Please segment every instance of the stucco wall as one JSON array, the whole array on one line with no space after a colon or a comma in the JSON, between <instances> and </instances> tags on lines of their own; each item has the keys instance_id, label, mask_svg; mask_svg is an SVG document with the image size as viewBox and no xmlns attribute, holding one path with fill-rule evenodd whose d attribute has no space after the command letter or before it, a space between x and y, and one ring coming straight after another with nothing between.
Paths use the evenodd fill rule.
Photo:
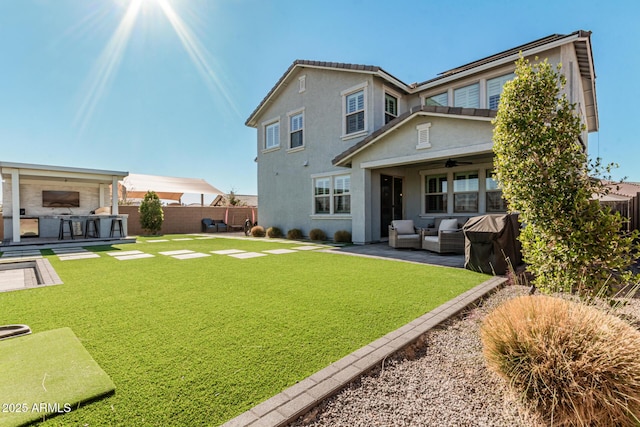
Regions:
<instances>
[{"instance_id":1,"label":"stucco wall","mask_svg":"<svg viewBox=\"0 0 640 427\"><path fill-rule=\"evenodd\" d=\"M367 107L371 117L376 101L373 87L381 84L369 76L350 72L329 72L313 69L301 69L291 80L292 84L288 85L269 107L257 118L258 188L260 211L259 223L266 227L275 225L285 231L294 228L300 228L306 236L311 228L320 228L330 236L337 230L351 230L351 218L331 218L323 219L313 215L313 178L315 174L333 172L343 170L347 175L351 172L349 168L334 167L331 163L332 159L362 138L342 140L342 91L367 82ZM296 111L304 106L304 149L288 150L289 132L289 112ZM280 118L280 146L277 150L264 151L264 128L261 123ZM299 94L298 78L301 74L306 76L306 90ZM375 127L374 120L369 119L367 124L370 131Z\"/></svg>"}]
</instances>

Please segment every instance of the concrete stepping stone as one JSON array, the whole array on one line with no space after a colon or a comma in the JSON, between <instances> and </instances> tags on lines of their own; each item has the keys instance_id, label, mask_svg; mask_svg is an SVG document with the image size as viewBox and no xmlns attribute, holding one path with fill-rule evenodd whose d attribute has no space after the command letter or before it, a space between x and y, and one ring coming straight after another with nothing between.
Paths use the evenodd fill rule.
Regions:
<instances>
[{"instance_id":1,"label":"concrete stepping stone","mask_svg":"<svg viewBox=\"0 0 640 427\"><path fill-rule=\"evenodd\" d=\"M170 251L158 252L162 255L170 256L177 255L192 253L194 253L194 251L188 250L173 250L175 251Z\"/></svg>"},{"instance_id":2,"label":"concrete stepping stone","mask_svg":"<svg viewBox=\"0 0 640 427\"><path fill-rule=\"evenodd\" d=\"M3 253L1 258L3 259L10 258L21 258L28 257L32 258L35 257L42 258L41 252L38 250L32 250L28 251L21 251L5 252Z\"/></svg>"},{"instance_id":3,"label":"concrete stepping stone","mask_svg":"<svg viewBox=\"0 0 640 427\"><path fill-rule=\"evenodd\" d=\"M240 259L246 259L260 257L264 256L268 256L268 255L264 253L250 252L245 252L241 253L229 254L229 256Z\"/></svg>"},{"instance_id":4,"label":"concrete stepping stone","mask_svg":"<svg viewBox=\"0 0 640 427\"><path fill-rule=\"evenodd\" d=\"M263 251L264 253L275 254L285 254L298 252L296 250L286 249L275 249L273 250L267 250Z\"/></svg>"},{"instance_id":5,"label":"concrete stepping stone","mask_svg":"<svg viewBox=\"0 0 640 427\"><path fill-rule=\"evenodd\" d=\"M131 260L135 259L150 258L155 256L152 254L144 253L140 253L138 254L134 254L118 256L113 257L118 260ZM136 251L131 251L134 252Z\"/></svg>"},{"instance_id":6,"label":"concrete stepping stone","mask_svg":"<svg viewBox=\"0 0 640 427\"><path fill-rule=\"evenodd\" d=\"M62 261L73 260L84 259L95 258L99 258L101 257L97 254L92 252L87 252L89 253L81 253L71 254L59 255L59 259Z\"/></svg>"},{"instance_id":7,"label":"concrete stepping stone","mask_svg":"<svg viewBox=\"0 0 640 427\"><path fill-rule=\"evenodd\" d=\"M304 250L302 251L309 250L315 250L324 248L321 246L307 245L305 246L298 246L294 248L297 250Z\"/></svg>"},{"instance_id":8,"label":"concrete stepping stone","mask_svg":"<svg viewBox=\"0 0 640 427\"><path fill-rule=\"evenodd\" d=\"M246 251L235 249L227 249L229 250L225 250L211 251L211 253L221 255L227 255L236 254L245 253Z\"/></svg>"},{"instance_id":9,"label":"concrete stepping stone","mask_svg":"<svg viewBox=\"0 0 640 427\"><path fill-rule=\"evenodd\" d=\"M209 254L200 253L194 252L196 253L190 253L174 255L173 254L172 258L184 260L182 259L188 259L205 257L209 257L211 255Z\"/></svg>"},{"instance_id":10,"label":"concrete stepping stone","mask_svg":"<svg viewBox=\"0 0 640 427\"><path fill-rule=\"evenodd\" d=\"M107 252L107 255L114 257L127 256L132 255L143 254L143 252L138 250L133 250L129 251L117 251Z\"/></svg>"},{"instance_id":11,"label":"concrete stepping stone","mask_svg":"<svg viewBox=\"0 0 640 427\"><path fill-rule=\"evenodd\" d=\"M166 239L156 239L154 240L147 240L148 243L167 242L170 240Z\"/></svg>"},{"instance_id":12,"label":"concrete stepping stone","mask_svg":"<svg viewBox=\"0 0 640 427\"><path fill-rule=\"evenodd\" d=\"M52 251L56 254L66 254L79 253L83 253L90 252L86 249L81 247L70 247L68 248L62 248L52 249Z\"/></svg>"},{"instance_id":13,"label":"concrete stepping stone","mask_svg":"<svg viewBox=\"0 0 640 427\"><path fill-rule=\"evenodd\" d=\"M13 270L8 270L0 271L0 292L21 289L26 287L25 280L25 274L24 269L15 269Z\"/></svg>"},{"instance_id":14,"label":"concrete stepping stone","mask_svg":"<svg viewBox=\"0 0 640 427\"><path fill-rule=\"evenodd\" d=\"M195 240L192 238L176 238L171 240L175 241L184 241Z\"/></svg>"},{"instance_id":15,"label":"concrete stepping stone","mask_svg":"<svg viewBox=\"0 0 640 427\"><path fill-rule=\"evenodd\" d=\"M205 237L198 237L194 238L197 240L210 239L215 239L215 236L207 236Z\"/></svg>"}]
</instances>

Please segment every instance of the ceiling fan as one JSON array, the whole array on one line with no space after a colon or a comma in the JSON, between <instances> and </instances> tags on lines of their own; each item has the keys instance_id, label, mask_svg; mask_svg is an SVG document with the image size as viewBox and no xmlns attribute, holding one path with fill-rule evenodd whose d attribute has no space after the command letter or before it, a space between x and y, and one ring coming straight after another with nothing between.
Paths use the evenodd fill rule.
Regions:
<instances>
[{"instance_id":1,"label":"ceiling fan","mask_svg":"<svg viewBox=\"0 0 640 427\"><path fill-rule=\"evenodd\" d=\"M445 163L444 167L449 168L455 167L461 165L469 165L473 163L471 162L464 162L451 159L448 159Z\"/></svg>"}]
</instances>

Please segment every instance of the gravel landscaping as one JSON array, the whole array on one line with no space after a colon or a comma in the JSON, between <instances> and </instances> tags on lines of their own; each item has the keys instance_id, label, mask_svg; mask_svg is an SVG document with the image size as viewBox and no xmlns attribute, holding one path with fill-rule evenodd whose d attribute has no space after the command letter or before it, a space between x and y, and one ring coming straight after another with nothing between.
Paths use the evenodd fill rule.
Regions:
<instances>
[{"instance_id":1,"label":"gravel landscaping","mask_svg":"<svg viewBox=\"0 0 640 427\"><path fill-rule=\"evenodd\" d=\"M498 291L458 318L427 334L421 342L406 350L405 354L386 361L382 369L378 369L349 386L291 425L295 427L308 426L468 426L544 426L540 418L528 411L508 390L504 381L486 368L482 354L482 347L479 335L480 322L485 315L501 303L516 296L528 294L529 288L522 286L508 286ZM621 311L637 318L640 312L638 301L635 300Z\"/></svg>"}]
</instances>

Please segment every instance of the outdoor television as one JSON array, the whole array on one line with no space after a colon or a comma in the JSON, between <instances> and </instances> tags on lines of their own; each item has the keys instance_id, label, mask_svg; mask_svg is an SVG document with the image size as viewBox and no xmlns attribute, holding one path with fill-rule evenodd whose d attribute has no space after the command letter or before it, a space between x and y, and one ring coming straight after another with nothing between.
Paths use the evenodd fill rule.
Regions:
<instances>
[{"instance_id":1,"label":"outdoor television","mask_svg":"<svg viewBox=\"0 0 640 427\"><path fill-rule=\"evenodd\" d=\"M42 207L80 207L80 193L77 191L42 191Z\"/></svg>"}]
</instances>

